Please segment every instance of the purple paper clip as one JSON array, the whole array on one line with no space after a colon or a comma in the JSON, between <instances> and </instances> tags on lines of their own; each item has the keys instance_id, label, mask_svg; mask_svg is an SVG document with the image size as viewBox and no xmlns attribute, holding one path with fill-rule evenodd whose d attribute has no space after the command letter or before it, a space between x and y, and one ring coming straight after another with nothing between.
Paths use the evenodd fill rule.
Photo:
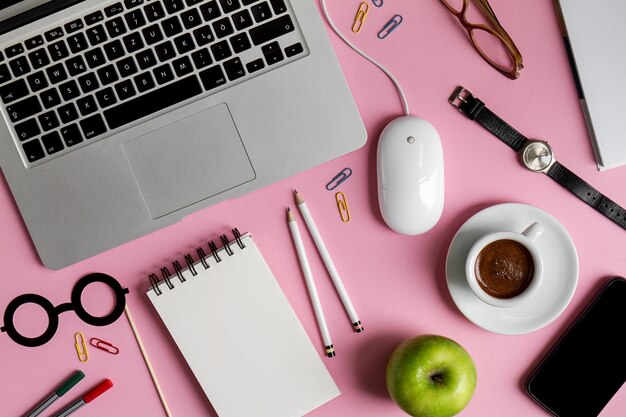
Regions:
<instances>
[{"instance_id":1,"label":"purple paper clip","mask_svg":"<svg viewBox=\"0 0 626 417\"><path fill-rule=\"evenodd\" d=\"M352 174L352 170L349 168L345 168L337 174L333 178L330 182L326 184L326 189L330 191L334 190L336 188L342 183L348 179Z\"/></svg>"},{"instance_id":2,"label":"purple paper clip","mask_svg":"<svg viewBox=\"0 0 626 417\"><path fill-rule=\"evenodd\" d=\"M382 7L383 5L383 0L372 0L373 5L377 7Z\"/></svg>"},{"instance_id":3,"label":"purple paper clip","mask_svg":"<svg viewBox=\"0 0 626 417\"><path fill-rule=\"evenodd\" d=\"M90 340L90 344L95 347L106 352L111 354L116 355L119 353L119 349L110 343L106 341L96 338L91 338Z\"/></svg>"},{"instance_id":4,"label":"purple paper clip","mask_svg":"<svg viewBox=\"0 0 626 417\"><path fill-rule=\"evenodd\" d=\"M388 21L378 33L378 35L377 35L379 39L383 39L390 35L398 26L402 23L403 19L401 15L396 14Z\"/></svg>"}]
</instances>

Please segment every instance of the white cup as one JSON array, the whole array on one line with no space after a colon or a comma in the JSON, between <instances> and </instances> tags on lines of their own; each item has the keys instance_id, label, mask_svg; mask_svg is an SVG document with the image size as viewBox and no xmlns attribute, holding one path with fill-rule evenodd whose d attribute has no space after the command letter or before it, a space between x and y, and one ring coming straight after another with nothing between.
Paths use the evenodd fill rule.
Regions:
<instances>
[{"instance_id":1,"label":"white cup","mask_svg":"<svg viewBox=\"0 0 626 417\"><path fill-rule=\"evenodd\" d=\"M522 233L518 233L510 231L503 231L487 234L474 243L470 250L466 259L465 271L467 280L470 287L476 296L484 302L497 307L512 307L530 298L539 288L543 275L543 264L541 255L537 248L535 241L543 234L544 230L543 226L539 223L535 222L526 228ZM526 289L517 295L506 298L502 298L491 295L482 288L476 275L476 264L478 257L482 250L490 244L500 240L511 240L517 242L527 249L531 256L534 264L532 278Z\"/></svg>"}]
</instances>

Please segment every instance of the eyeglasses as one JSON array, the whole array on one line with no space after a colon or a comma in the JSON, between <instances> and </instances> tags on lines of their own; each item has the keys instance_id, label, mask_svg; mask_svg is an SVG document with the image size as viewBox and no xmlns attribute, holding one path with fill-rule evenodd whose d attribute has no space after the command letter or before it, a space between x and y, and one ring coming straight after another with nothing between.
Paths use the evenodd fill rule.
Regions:
<instances>
[{"instance_id":1,"label":"eyeglasses","mask_svg":"<svg viewBox=\"0 0 626 417\"><path fill-rule=\"evenodd\" d=\"M9 303L4 314L4 325L0 330L7 333L10 338L17 343L29 347L35 347L40 346L50 341L56 332L59 324L59 317L60 313L73 310L80 319L88 324L96 326L106 326L116 321L124 311L126 302L125 295L129 292L128 288L123 288L119 282L109 275L98 273L93 273L85 276L76 283L71 294L71 302L62 304L54 307L50 301L40 295L34 294L26 294L19 296ZM15 327L13 320L15 312L23 305L29 303L36 304L43 308L48 317L48 327L39 337L27 337L20 334ZM81 302L81 296L86 287L95 282L99 282L108 285L115 294L115 306L110 313L102 317L93 316L87 312Z\"/></svg>"},{"instance_id":2,"label":"eyeglasses","mask_svg":"<svg viewBox=\"0 0 626 417\"><path fill-rule=\"evenodd\" d=\"M439 0L456 17L467 31L473 46L486 62L504 75L511 79L515 79L519 77L519 72L523 67L523 59L520 52L511 38L499 22L487 0ZM480 23L472 23L468 21L467 16L470 1L471 1L477 6L478 10L485 19L486 24Z\"/></svg>"}]
</instances>

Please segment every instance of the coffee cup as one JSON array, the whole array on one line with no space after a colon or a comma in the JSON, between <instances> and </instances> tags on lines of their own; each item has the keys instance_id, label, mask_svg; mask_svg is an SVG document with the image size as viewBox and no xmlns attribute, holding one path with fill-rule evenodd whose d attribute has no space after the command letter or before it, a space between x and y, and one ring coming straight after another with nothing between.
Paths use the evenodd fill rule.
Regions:
<instances>
[{"instance_id":1,"label":"coffee cup","mask_svg":"<svg viewBox=\"0 0 626 417\"><path fill-rule=\"evenodd\" d=\"M530 298L539 288L543 275L543 261L535 242L544 232L543 226L539 223L535 222L520 233L509 231L500 231L488 234L476 241L470 250L466 259L465 271L468 283L471 289L479 299L493 306L500 307L512 307Z\"/></svg>"}]
</instances>

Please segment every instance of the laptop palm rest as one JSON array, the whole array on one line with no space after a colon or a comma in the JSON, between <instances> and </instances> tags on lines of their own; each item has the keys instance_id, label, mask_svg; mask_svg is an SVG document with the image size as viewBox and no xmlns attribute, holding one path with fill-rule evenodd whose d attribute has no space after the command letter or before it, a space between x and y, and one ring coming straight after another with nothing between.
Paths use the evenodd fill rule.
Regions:
<instances>
[{"instance_id":1,"label":"laptop palm rest","mask_svg":"<svg viewBox=\"0 0 626 417\"><path fill-rule=\"evenodd\" d=\"M253 180L256 176L227 105L222 103L129 141L122 145L152 219L156 219L242 184Z\"/></svg>"}]
</instances>

